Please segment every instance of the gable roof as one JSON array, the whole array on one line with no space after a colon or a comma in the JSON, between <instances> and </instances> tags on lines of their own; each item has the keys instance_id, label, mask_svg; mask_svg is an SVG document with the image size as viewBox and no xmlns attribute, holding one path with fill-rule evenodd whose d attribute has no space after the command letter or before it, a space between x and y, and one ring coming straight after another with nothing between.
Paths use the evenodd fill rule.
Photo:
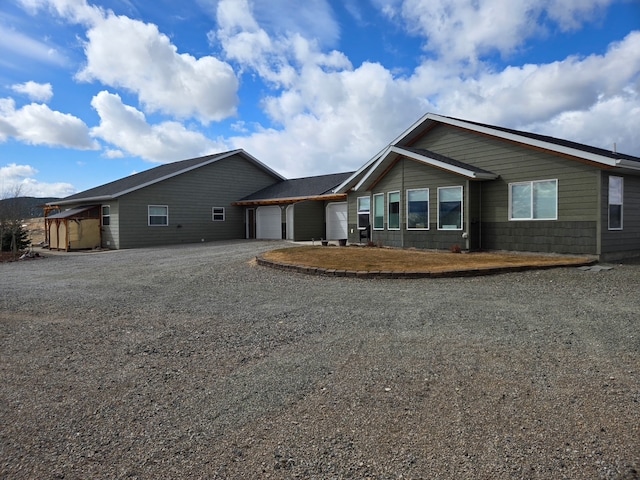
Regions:
<instances>
[{"instance_id":1,"label":"gable roof","mask_svg":"<svg viewBox=\"0 0 640 480\"><path fill-rule=\"evenodd\" d=\"M64 198L47 204L62 205L81 202L96 202L110 200L168 179L235 155L239 155L274 177L280 180L285 180L282 176L243 150L238 149L231 151L164 164L99 186Z\"/></svg>"},{"instance_id":2,"label":"gable roof","mask_svg":"<svg viewBox=\"0 0 640 480\"><path fill-rule=\"evenodd\" d=\"M443 124L452 126L481 134L575 158L579 160L586 160L604 168L613 168L636 173L640 173L640 157L624 154L553 137L474 122L435 114L427 113L396 138L386 147L375 155L349 178L336 188L334 192L346 192L363 182L365 176L371 176L373 172L383 159L389 152L392 147L399 147L409 152L415 151L410 147L413 141L419 138L436 125Z\"/></svg>"},{"instance_id":3,"label":"gable roof","mask_svg":"<svg viewBox=\"0 0 640 480\"><path fill-rule=\"evenodd\" d=\"M259 205L293 203L305 200L336 200L346 198L343 194L334 194L333 189L352 175L353 171L352 172L339 173L285 180L267 187L246 197L233 204L236 205Z\"/></svg>"},{"instance_id":4,"label":"gable roof","mask_svg":"<svg viewBox=\"0 0 640 480\"><path fill-rule=\"evenodd\" d=\"M374 172L386 171L400 156L405 157L432 167L452 173L474 180L490 180L498 178L497 174L488 171L480 168L425 149L420 149L409 147L390 146L379 156L377 161L360 178L353 188L354 191L362 190L367 191L377 182L378 176L374 176Z\"/></svg>"}]
</instances>

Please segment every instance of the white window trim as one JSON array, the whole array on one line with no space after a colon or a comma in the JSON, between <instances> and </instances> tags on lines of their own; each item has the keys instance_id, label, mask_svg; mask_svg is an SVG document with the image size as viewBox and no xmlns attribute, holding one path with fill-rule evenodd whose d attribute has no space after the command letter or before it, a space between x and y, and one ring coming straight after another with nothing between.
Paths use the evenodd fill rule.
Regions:
<instances>
[{"instance_id":1,"label":"white window trim","mask_svg":"<svg viewBox=\"0 0 640 480\"><path fill-rule=\"evenodd\" d=\"M111 216L110 209L110 205L101 205L101 226L110 226L110 220ZM104 224L104 218L107 217L109 218L109 224L107 225ZM104 215L104 209L105 207L108 208L109 213L106 215Z\"/></svg>"},{"instance_id":2,"label":"white window trim","mask_svg":"<svg viewBox=\"0 0 640 480\"><path fill-rule=\"evenodd\" d=\"M148 226L153 227L167 227L169 224L169 209L168 205L148 205L148 216L147 214L148 222ZM150 220L151 218L150 209L153 207L158 207L165 208L166 210L166 224L151 224Z\"/></svg>"},{"instance_id":3,"label":"white window trim","mask_svg":"<svg viewBox=\"0 0 640 480\"><path fill-rule=\"evenodd\" d=\"M464 190L462 186L452 185L454 186L448 186L438 187L437 192L437 229L441 231L462 231L464 228ZM461 198L460 202L461 206L460 211L461 226L454 228L440 228L440 194L441 190L446 189L452 189L457 187L461 192L460 198Z\"/></svg>"},{"instance_id":4,"label":"white window trim","mask_svg":"<svg viewBox=\"0 0 640 480\"><path fill-rule=\"evenodd\" d=\"M373 222L371 223L373 230L377 230L380 231L384 230L385 220L385 212L384 197L384 193L378 193L372 195L373 201ZM376 197L382 197L383 199L382 212L382 227L375 227L376 209L376 200L375 202Z\"/></svg>"},{"instance_id":5,"label":"white window trim","mask_svg":"<svg viewBox=\"0 0 640 480\"><path fill-rule=\"evenodd\" d=\"M401 191L391 191L387 193L387 229L391 231L399 231L402 225L401 210L400 206L401 206ZM390 195L397 193L399 197L398 202L398 227L390 227L390 211L389 211L391 204L390 199Z\"/></svg>"},{"instance_id":6,"label":"white window trim","mask_svg":"<svg viewBox=\"0 0 640 480\"><path fill-rule=\"evenodd\" d=\"M425 231L430 229L430 224L429 220L430 214L431 204L429 196L430 196L430 188L416 188L414 189L406 189L406 220L407 218L406 226L407 230L416 231L425 230ZM427 218L426 227L409 227L409 192L418 191L423 191L423 190L427 192Z\"/></svg>"},{"instance_id":7,"label":"white window trim","mask_svg":"<svg viewBox=\"0 0 640 480\"><path fill-rule=\"evenodd\" d=\"M559 184L558 179L544 179L540 180L517 182L508 183L508 221L553 221L558 219L558 200L559 196L558 185ZM556 193L555 200L555 217L551 218L533 218L533 190L534 192L533 184L543 182L555 182L555 189ZM512 186L516 185L530 185L530 189L531 193L530 200L529 218L513 218L512 205Z\"/></svg>"},{"instance_id":8,"label":"white window trim","mask_svg":"<svg viewBox=\"0 0 640 480\"><path fill-rule=\"evenodd\" d=\"M361 211L364 215L365 211L369 216L369 227L371 227L371 197L367 196L363 196L361 197L357 197L356 204L356 221L358 230L364 230L368 227L366 226L361 227L359 223ZM359 210L360 199L365 199L363 198L368 198L370 202L369 205L369 210L367 211L363 210Z\"/></svg>"},{"instance_id":9,"label":"white window trim","mask_svg":"<svg viewBox=\"0 0 640 480\"><path fill-rule=\"evenodd\" d=\"M226 219L226 212L225 207L212 207L212 221L217 222L224 222ZM216 215L222 215L222 219L215 219ZM221 212L216 212L216 210L221 210Z\"/></svg>"},{"instance_id":10,"label":"white window trim","mask_svg":"<svg viewBox=\"0 0 640 480\"><path fill-rule=\"evenodd\" d=\"M613 231L619 231L623 230L624 222L624 177L616 176L609 176L608 185L608 202L607 206L608 222L608 230ZM621 181L621 193L622 199L620 204L614 203L611 202L610 193L610 186L611 178L619 178ZM621 209L620 214L620 227L611 228L611 221L610 206L612 205L620 205Z\"/></svg>"}]
</instances>

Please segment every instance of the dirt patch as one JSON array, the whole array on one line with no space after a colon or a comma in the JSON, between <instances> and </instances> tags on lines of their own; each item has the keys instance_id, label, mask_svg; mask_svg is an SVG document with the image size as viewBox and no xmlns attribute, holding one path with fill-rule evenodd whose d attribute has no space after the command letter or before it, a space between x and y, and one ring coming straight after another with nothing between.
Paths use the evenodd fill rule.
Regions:
<instances>
[{"instance_id":1,"label":"dirt patch","mask_svg":"<svg viewBox=\"0 0 640 480\"><path fill-rule=\"evenodd\" d=\"M304 246L302 247L279 249L263 254L262 258L272 262L328 269L358 271L428 272L438 272L517 267L541 267L575 265L582 265L593 260L585 257L504 253L453 253L438 251L406 250L385 248L340 248Z\"/></svg>"}]
</instances>

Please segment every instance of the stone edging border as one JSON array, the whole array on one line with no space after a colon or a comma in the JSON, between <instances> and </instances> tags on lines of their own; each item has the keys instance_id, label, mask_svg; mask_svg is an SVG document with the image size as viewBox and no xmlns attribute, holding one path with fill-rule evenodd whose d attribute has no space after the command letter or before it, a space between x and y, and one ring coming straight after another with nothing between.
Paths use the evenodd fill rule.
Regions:
<instances>
[{"instance_id":1,"label":"stone edging border","mask_svg":"<svg viewBox=\"0 0 640 480\"><path fill-rule=\"evenodd\" d=\"M480 268L464 270L456 270L436 272L404 271L361 271L326 269L319 267L311 267L284 263L271 261L266 259L261 256L256 256L256 263L261 266L270 267L278 270L301 273L310 275L367 279L379 278L384 279L400 279L437 278L469 277L501 274L503 273L520 272L532 270L543 270L555 268L588 266L598 263L597 260L585 260L584 262L537 266L528 266L528 265L516 266Z\"/></svg>"}]
</instances>

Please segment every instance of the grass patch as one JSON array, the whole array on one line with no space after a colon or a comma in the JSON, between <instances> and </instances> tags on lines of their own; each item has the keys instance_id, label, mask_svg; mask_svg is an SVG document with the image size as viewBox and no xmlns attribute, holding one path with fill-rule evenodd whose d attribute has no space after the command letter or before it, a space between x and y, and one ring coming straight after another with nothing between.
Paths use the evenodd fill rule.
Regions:
<instances>
[{"instance_id":1,"label":"grass patch","mask_svg":"<svg viewBox=\"0 0 640 480\"><path fill-rule=\"evenodd\" d=\"M270 261L287 264L338 270L368 271L419 272L437 272L470 270L490 268L533 266L538 267L573 265L582 265L592 260L585 257L507 253L468 253L462 254L437 251L412 250L363 247L327 247L303 246L275 250L262 254L263 258Z\"/></svg>"}]
</instances>

